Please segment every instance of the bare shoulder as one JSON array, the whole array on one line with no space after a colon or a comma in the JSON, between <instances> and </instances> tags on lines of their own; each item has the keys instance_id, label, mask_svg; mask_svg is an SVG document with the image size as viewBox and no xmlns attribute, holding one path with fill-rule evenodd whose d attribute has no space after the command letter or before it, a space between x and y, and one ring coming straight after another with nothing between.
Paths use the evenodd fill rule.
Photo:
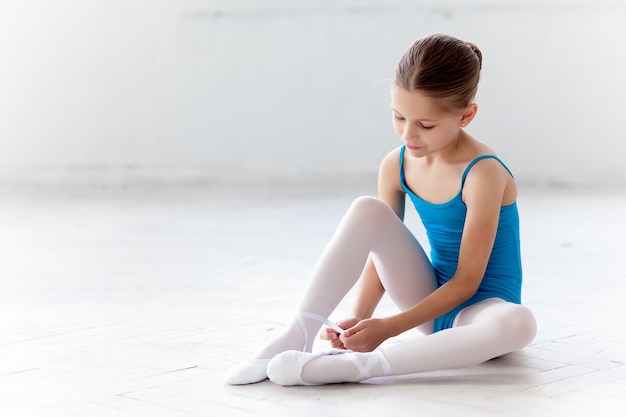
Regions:
<instances>
[{"instance_id":1,"label":"bare shoulder","mask_svg":"<svg viewBox=\"0 0 626 417\"><path fill-rule=\"evenodd\" d=\"M481 199L485 199L487 194L503 205L507 205L515 201L517 194L517 188L513 178L503 163L494 158L483 158L474 165L468 174L463 188L465 197L472 195L477 195ZM488 153L494 155L494 153Z\"/></svg>"},{"instance_id":2,"label":"bare shoulder","mask_svg":"<svg viewBox=\"0 0 626 417\"><path fill-rule=\"evenodd\" d=\"M404 213L404 198L405 194L400 181L400 148L397 148L386 155L383 159L380 165L378 181L378 191L379 197L387 203L394 211L400 219L403 219Z\"/></svg>"},{"instance_id":3,"label":"bare shoulder","mask_svg":"<svg viewBox=\"0 0 626 417\"><path fill-rule=\"evenodd\" d=\"M494 158L483 158L473 166L468 175L468 180L470 176L483 181L493 179L494 176L501 180L502 178L506 179L509 175L507 170L503 165L503 163ZM476 158L483 155L498 156L494 149L485 143L475 138L470 137L470 156L468 160Z\"/></svg>"},{"instance_id":4,"label":"bare shoulder","mask_svg":"<svg viewBox=\"0 0 626 417\"><path fill-rule=\"evenodd\" d=\"M400 178L400 155L401 147L398 147L387 154L381 162L379 169L379 190L382 185L387 189L396 189L401 191Z\"/></svg>"}]
</instances>

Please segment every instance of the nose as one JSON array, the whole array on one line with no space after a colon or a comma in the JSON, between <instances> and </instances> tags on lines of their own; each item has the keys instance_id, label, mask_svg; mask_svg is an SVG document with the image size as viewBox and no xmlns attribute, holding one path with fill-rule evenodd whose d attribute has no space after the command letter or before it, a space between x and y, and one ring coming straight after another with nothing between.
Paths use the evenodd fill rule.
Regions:
<instances>
[{"instance_id":1,"label":"nose","mask_svg":"<svg viewBox=\"0 0 626 417\"><path fill-rule=\"evenodd\" d=\"M409 123L405 123L405 124L402 131L401 136L403 140L408 141L417 137L417 129L414 127Z\"/></svg>"}]
</instances>

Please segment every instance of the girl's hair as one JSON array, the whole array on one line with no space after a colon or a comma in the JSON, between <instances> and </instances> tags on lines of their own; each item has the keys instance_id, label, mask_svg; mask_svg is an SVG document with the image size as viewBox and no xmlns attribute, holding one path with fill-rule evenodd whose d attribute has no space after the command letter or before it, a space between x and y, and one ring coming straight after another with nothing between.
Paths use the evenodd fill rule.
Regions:
<instances>
[{"instance_id":1,"label":"girl's hair","mask_svg":"<svg viewBox=\"0 0 626 417\"><path fill-rule=\"evenodd\" d=\"M472 102L476 94L482 62L482 53L474 44L443 34L434 34L417 40L403 55L396 69L395 84L408 91L418 90L424 94L437 100L444 109L452 111L463 108Z\"/></svg>"}]
</instances>

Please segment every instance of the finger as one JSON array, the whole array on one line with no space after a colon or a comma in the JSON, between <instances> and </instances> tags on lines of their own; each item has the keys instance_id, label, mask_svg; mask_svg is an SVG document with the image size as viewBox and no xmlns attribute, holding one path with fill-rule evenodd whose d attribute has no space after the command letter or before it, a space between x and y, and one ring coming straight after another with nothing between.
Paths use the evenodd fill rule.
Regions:
<instances>
[{"instance_id":1,"label":"finger","mask_svg":"<svg viewBox=\"0 0 626 417\"><path fill-rule=\"evenodd\" d=\"M357 333L363 329L364 327L362 324L362 322L359 322L352 327L344 331L343 336L345 337L349 337Z\"/></svg>"},{"instance_id":2,"label":"finger","mask_svg":"<svg viewBox=\"0 0 626 417\"><path fill-rule=\"evenodd\" d=\"M331 329L325 327L325 331L320 333L320 338L323 340L331 341L336 340L338 336L337 332Z\"/></svg>"},{"instance_id":3,"label":"finger","mask_svg":"<svg viewBox=\"0 0 626 417\"><path fill-rule=\"evenodd\" d=\"M321 332L320 337L322 340L331 341L337 340L338 336L338 334L334 333L322 333Z\"/></svg>"},{"instance_id":4,"label":"finger","mask_svg":"<svg viewBox=\"0 0 626 417\"><path fill-rule=\"evenodd\" d=\"M345 349L345 348L342 342L338 339L336 340L331 342L331 347L335 349Z\"/></svg>"},{"instance_id":5,"label":"finger","mask_svg":"<svg viewBox=\"0 0 626 417\"><path fill-rule=\"evenodd\" d=\"M342 343L343 348L349 350L356 351L355 349L356 347L359 343L358 337L354 338L344 338L343 336L339 336L341 337L339 338Z\"/></svg>"},{"instance_id":6,"label":"finger","mask_svg":"<svg viewBox=\"0 0 626 417\"><path fill-rule=\"evenodd\" d=\"M340 326L337 324L330 322L326 322L327 326L334 331L339 334L342 334L344 331L344 329Z\"/></svg>"}]
</instances>

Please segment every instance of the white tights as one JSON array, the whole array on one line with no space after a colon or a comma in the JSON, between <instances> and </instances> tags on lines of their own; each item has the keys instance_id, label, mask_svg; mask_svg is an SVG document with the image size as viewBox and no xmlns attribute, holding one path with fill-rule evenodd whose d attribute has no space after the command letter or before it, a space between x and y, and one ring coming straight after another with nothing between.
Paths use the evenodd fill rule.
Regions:
<instances>
[{"instance_id":1,"label":"white tights","mask_svg":"<svg viewBox=\"0 0 626 417\"><path fill-rule=\"evenodd\" d=\"M369 256L375 264L381 283L391 298L401 310L412 307L436 289L436 281L433 269L424 251L411 232L385 202L374 197L360 197L352 204L320 258L312 273L309 284L299 305L298 312L316 314L327 318L357 281ZM533 340L536 330L535 317L526 307L496 299L490 299L471 305L460 312L453 328L432 334L433 322L424 323L417 329L426 335L382 347L382 356L369 353L350 353L342 355L321 356L312 360L303 368L302 379L312 383L327 383L359 380L359 371L350 355L354 355L362 364L382 361L386 358L394 375L417 373L431 370L457 368L478 364L490 359L522 348ZM299 317L287 326L284 333L268 344L256 357L258 367L259 359L269 359L286 350L310 351L321 324L315 320ZM386 366L376 362L370 369L368 377L383 376ZM235 372L246 372L247 364L243 364ZM265 379L264 375L254 379Z\"/></svg>"}]
</instances>

